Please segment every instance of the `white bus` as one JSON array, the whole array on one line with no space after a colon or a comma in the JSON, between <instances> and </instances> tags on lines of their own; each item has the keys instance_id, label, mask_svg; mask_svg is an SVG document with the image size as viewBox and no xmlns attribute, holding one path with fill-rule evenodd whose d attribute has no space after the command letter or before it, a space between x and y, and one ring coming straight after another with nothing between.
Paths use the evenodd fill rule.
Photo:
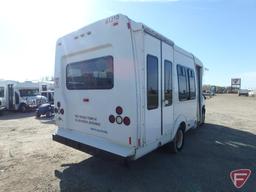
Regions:
<instances>
[{"instance_id":1,"label":"white bus","mask_svg":"<svg viewBox=\"0 0 256 192\"><path fill-rule=\"evenodd\" d=\"M22 112L25 112L30 109L35 108L41 104L45 103L47 102L47 98L43 96L39 95L39 88L38 83L30 82L32 81L19 82L15 81L3 80L4 81L0 81L0 103L1 101L3 107L8 110L18 110Z\"/></svg>"},{"instance_id":2,"label":"white bus","mask_svg":"<svg viewBox=\"0 0 256 192\"><path fill-rule=\"evenodd\" d=\"M161 146L168 143L171 151L176 152L182 150L184 139L184 133L191 128L196 128L204 121L205 113L205 108L202 97L202 81L203 65L195 56L177 46L170 40L143 24L132 21L126 16L120 14L102 20L80 29L59 39L56 45L55 78L55 106L57 129L53 136L53 140L86 152L92 153L99 151L110 153L126 158L135 160Z\"/></svg>"}]
</instances>

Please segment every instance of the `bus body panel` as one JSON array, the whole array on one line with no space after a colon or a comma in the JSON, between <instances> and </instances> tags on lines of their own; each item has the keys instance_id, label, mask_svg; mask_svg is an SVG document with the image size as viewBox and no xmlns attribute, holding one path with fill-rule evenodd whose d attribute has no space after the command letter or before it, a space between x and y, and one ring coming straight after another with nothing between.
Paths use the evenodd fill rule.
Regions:
<instances>
[{"instance_id":1,"label":"bus body panel","mask_svg":"<svg viewBox=\"0 0 256 192\"><path fill-rule=\"evenodd\" d=\"M88 146L132 159L137 159L158 147L172 141L180 125L184 122L186 130L197 126L201 112L199 101L202 73L197 71L202 69L202 63L191 54L177 46L171 41L142 24L133 21L122 15L115 16L102 20L81 29L59 39L56 46L55 77L55 99L56 121L58 128L52 138L61 143L77 148L81 146ZM187 74L186 78L190 78L187 89L189 93L185 99L180 100L180 94L186 95L181 91L182 73ZM129 125L125 125L123 120L127 117L130 121ZM121 107L123 111L119 114L117 107ZM190 89L195 91L194 95L190 94ZM180 72L180 68L184 68L184 72Z\"/></svg>"},{"instance_id":2,"label":"bus body panel","mask_svg":"<svg viewBox=\"0 0 256 192\"><path fill-rule=\"evenodd\" d=\"M113 26L113 23L108 24L102 21L86 28L84 28L72 35L75 37L79 36L78 40L71 38L60 40L63 45L57 48L57 52L55 74L55 78L58 82L58 87L55 87L55 107L59 101L61 106L59 110L64 109L64 114L57 114L56 118L59 127L71 130L80 134L85 137L88 135L95 137L95 139L102 138L108 143L110 143L131 149L137 145L137 113L136 80L134 72L134 60L132 46L131 33L127 26L128 18L120 18L116 21L118 24ZM68 88L67 79L68 68L74 64L84 63L92 61L96 59L106 57L111 58L113 65L113 86L105 89L98 88L92 84L92 88L73 89ZM94 71L90 74L83 75L85 79L96 78L93 76L107 76L109 72L103 71ZM130 122L129 125L125 125L124 122L117 122L117 118L122 119L129 118ZM82 38L80 34L86 34L87 30L92 33L87 37ZM121 115L116 112L116 107L121 107L123 111ZM111 123L109 119L111 115L115 118L115 122ZM81 69L73 69L76 70L83 70L82 68L87 66L81 64ZM65 45L70 45L71 48L65 49ZM96 62L95 65L102 65ZM91 67L88 63L88 69ZM86 77L90 75L94 77ZM69 72L75 74L76 72Z\"/></svg>"}]
</instances>

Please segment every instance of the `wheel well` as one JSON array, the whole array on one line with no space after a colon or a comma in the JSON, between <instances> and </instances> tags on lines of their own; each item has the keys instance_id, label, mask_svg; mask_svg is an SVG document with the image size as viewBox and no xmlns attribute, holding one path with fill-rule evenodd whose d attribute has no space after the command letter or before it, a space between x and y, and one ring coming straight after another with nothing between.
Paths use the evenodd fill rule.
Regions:
<instances>
[{"instance_id":1,"label":"wheel well","mask_svg":"<svg viewBox=\"0 0 256 192\"><path fill-rule=\"evenodd\" d=\"M183 120L183 122L181 122L179 128L181 128L183 131L184 133L186 129L186 124Z\"/></svg>"},{"instance_id":2,"label":"wheel well","mask_svg":"<svg viewBox=\"0 0 256 192\"><path fill-rule=\"evenodd\" d=\"M27 105L23 102L19 104L19 107L24 106L25 106Z\"/></svg>"}]
</instances>

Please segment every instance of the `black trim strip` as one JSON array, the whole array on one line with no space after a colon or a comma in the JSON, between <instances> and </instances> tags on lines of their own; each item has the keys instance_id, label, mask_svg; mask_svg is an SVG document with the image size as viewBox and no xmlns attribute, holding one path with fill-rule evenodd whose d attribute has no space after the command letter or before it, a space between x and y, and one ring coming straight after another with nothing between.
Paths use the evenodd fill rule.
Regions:
<instances>
[{"instance_id":1,"label":"black trim strip","mask_svg":"<svg viewBox=\"0 0 256 192\"><path fill-rule=\"evenodd\" d=\"M89 154L95 156L109 156L114 157L119 159L123 159L128 158L130 157L123 157L119 155L106 151L90 146L73 140L69 139L65 137L63 137L59 135L53 134L52 137L53 140L60 143L68 146L78 150Z\"/></svg>"},{"instance_id":2,"label":"black trim strip","mask_svg":"<svg viewBox=\"0 0 256 192\"><path fill-rule=\"evenodd\" d=\"M163 85L162 87L163 81L163 64L162 60L163 62L162 53L162 41L160 41L160 90L161 88L160 93L160 99L161 105L160 103L161 111L161 135L163 135Z\"/></svg>"}]
</instances>

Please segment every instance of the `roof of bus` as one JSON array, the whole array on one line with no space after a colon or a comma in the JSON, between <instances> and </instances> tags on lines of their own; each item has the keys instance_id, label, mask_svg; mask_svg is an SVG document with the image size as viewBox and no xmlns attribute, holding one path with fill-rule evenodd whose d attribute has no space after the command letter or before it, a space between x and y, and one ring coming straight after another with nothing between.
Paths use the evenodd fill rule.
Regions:
<instances>
[{"instance_id":1,"label":"roof of bus","mask_svg":"<svg viewBox=\"0 0 256 192\"><path fill-rule=\"evenodd\" d=\"M200 66L203 66L202 62L191 53L176 45L173 41L157 32L151 28L142 23L131 20L128 16L122 14L119 14L112 16L98 21L90 24L77 30L66 35L58 39L57 44L60 45L62 40L67 38L68 39L74 36L74 38L78 37L79 34L84 31L88 30L88 27L93 27L93 25L102 24L106 24L109 20L113 21L126 22L130 22L135 29L136 30L142 30L146 33L147 33L164 42L174 47L175 50L193 59L194 59L195 63Z\"/></svg>"}]
</instances>

